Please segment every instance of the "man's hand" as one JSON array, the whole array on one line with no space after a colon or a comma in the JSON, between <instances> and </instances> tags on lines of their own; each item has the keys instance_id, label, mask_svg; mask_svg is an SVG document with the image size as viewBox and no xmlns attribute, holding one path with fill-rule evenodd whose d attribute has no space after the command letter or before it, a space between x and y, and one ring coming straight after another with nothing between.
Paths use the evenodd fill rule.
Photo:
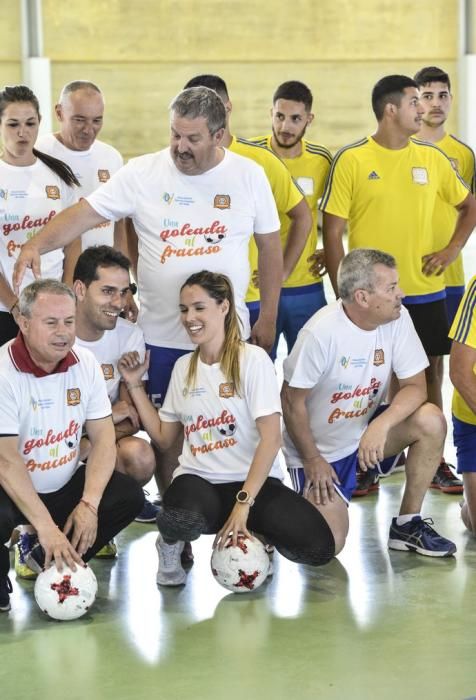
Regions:
<instances>
[{"instance_id":1,"label":"man's hand","mask_svg":"<svg viewBox=\"0 0 476 700\"><path fill-rule=\"evenodd\" d=\"M16 295L19 295L19 289L23 279L26 269L31 268L36 279L41 277L41 272L40 255L34 241L29 241L22 246L20 253L14 267L13 276L13 289Z\"/></svg>"},{"instance_id":2,"label":"man's hand","mask_svg":"<svg viewBox=\"0 0 476 700\"><path fill-rule=\"evenodd\" d=\"M276 333L276 325L274 321L270 321L262 318L260 314L256 322L251 330L251 342L262 347L265 351L269 353L274 345Z\"/></svg>"},{"instance_id":3,"label":"man's hand","mask_svg":"<svg viewBox=\"0 0 476 700\"><path fill-rule=\"evenodd\" d=\"M384 422L379 420L383 415L377 418L368 425L360 440L358 451L358 459L360 467L363 471L376 467L384 458L384 450L388 432L388 428Z\"/></svg>"},{"instance_id":4,"label":"man's hand","mask_svg":"<svg viewBox=\"0 0 476 700\"><path fill-rule=\"evenodd\" d=\"M138 313L139 311L137 306L133 295L131 291L129 290L126 297L125 304L123 308L124 315L127 320L133 323L137 322Z\"/></svg>"},{"instance_id":5,"label":"man's hand","mask_svg":"<svg viewBox=\"0 0 476 700\"><path fill-rule=\"evenodd\" d=\"M316 277L320 277L324 276L327 272L325 258L325 254L324 249L317 249L312 255L307 258L307 260L310 264L310 272Z\"/></svg>"},{"instance_id":6,"label":"man's hand","mask_svg":"<svg viewBox=\"0 0 476 700\"><path fill-rule=\"evenodd\" d=\"M303 496L314 505L326 505L329 501L333 503L335 496L335 492L334 483L341 484L335 471L332 467L322 456L319 455L312 458L302 460L305 474L305 480Z\"/></svg>"},{"instance_id":7,"label":"man's hand","mask_svg":"<svg viewBox=\"0 0 476 700\"><path fill-rule=\"evenodd\" d=\"M58 571L62 571L64 565L68 566L75 572L77 564L84 566L81 556L75 549L72 544L61 530L53 523L45 528L38 531L38 535L39 541L45 552L45 569L49 568L54 561Z\"/></svg>"},{"instance_id":8,"label":"man's hand","mask_svg":"<svg viewBox=\"0 0 476 700\"><path fill-rule=\"evenodd\" d=\"M64 527L63 531L66 535L72 531L71 545L76 550L80 556L84 555L87 551L95 542L97 535L98 516L91 507L80 501L69 516Z\"/></svg>"},{"instance_id":9,"label":"man's hand","mask_svg":"<svg viewBox=\"0 0 476 700\"><path fill-rule=\"evenodd\" d=\"M460 251L459 247L448 245L442 250L429 254L422 257L422 271L427 277L433 274L440 276L444 271L457 257Z\"/></svg>"},{"instance_id":10,"label":"man's hand","mask_svg":"<svg viewBox=\"0 0 476 700\"><path fill-rule=\"evenodd\" d=\"M112 418L114 425L120 423L124 420L129 419L135 429L139 430L140 426L140 422L138 414L134 406L123 400L118 400L112 407Z\"/></svg>"}]
</instances>

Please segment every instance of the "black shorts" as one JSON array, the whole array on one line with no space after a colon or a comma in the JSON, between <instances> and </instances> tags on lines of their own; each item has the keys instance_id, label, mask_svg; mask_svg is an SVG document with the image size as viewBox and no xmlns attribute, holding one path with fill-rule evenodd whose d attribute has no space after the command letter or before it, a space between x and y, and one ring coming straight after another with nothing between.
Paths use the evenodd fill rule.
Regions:
<instances>
[{"instance_id":1,"label":"black shorts","mask_svg":"<svg viewBox=\"0 0 476 700\"><path fill-rule=\"evenodd\" d=\"M449 328L449 324L445 299L441 299L433 302L418 304L407 304L403 302L408 310L414 324L417 333L423 345L425 351L428 356L436 356L449 355L452 341L448 338Z\"/></svg>"}]
</instances>

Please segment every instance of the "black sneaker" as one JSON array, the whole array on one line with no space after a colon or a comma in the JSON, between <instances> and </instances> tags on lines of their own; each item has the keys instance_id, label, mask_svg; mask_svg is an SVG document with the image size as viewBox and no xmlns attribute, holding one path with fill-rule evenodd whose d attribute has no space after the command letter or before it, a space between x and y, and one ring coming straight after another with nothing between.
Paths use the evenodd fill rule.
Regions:
<instances>
[{"instance_id":1,"label":"black sneaker","mask_svg":"<svg viewBox=\"0 0 476 700\"><path fill-rule=\"evenodd\" d=\"M449 464L443 460L438 467L437 471L430 484L430 488L437 489L448 494L463 494L463 483L460 479L456 477L451 469L451 466L454 470L454 466Z\"/></svg>"},{"instance_id":2,"label":"black sneaker","mask_svg":"<svg viewBox=\"0 0 476 700\"><path fill-rule=\"evenodd\" d=\"M12 592L12 585L10 580L7 575L0 575L0 612L7 612L11 609L10 600L10 595Z\"/></svg>"},{"instance_id":3,"label":"black sneaker","mask_svg":"<svg viewBox=\"0 0 476 700\"><path fill-rule=\"evenodd\" d=\"M378 491L379 487L379 475L377 469L369 469L366 471L361 470L358 466L357 475L357 482L352 494L353 497L365 496L372 492Z\"/></svg>"}]
</instances>

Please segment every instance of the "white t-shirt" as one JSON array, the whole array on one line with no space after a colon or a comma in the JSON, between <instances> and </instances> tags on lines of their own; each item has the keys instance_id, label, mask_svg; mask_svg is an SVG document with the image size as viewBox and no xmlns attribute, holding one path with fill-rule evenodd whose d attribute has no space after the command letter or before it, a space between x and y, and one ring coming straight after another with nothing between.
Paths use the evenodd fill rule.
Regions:
<instances>
[{"instance_id":1,"label":"white t-shirt","mask_svg":"<svg viewBox=\"0 0 476 700\"><path fill-rule=\"evenodd\" d=\"M370 331L359 328L346 316L340 300L325 307L312 316L300 332L295 346L283 366L284 379L294 388L311 389L306 401L312 431L318 450L327 461L335 461L352 453L358 446L361 436L375 411L386 397L392 370L400 380L412 377L429 366L427 358L407 310L402 306L400 318ZM284 453L288 467L302 467L299 455L286 430L284 436Z\"/></svg>"},{"instance_id":2,"label":"white t-shirt","mask_svg":"<svg viewBox=\"0 0 476 700\"><path fill-rule=\"evenodd\" d=\"M118 171L123 166L123 159L120 153L111 145L95 140L90 149L83 151L71 150L64 145L51 133L40 136L36 144L36 148L61 160L70 166L81 185L79 192L80 197L86 197L110 179L111 175ZM114 221L107 221L82 234L81 238L82 244L82 250L95 245L114 245Z\"/></svg>"},{"instance_id":3,"label":"white t-shirt","mask_svg":"<svg viewBox=\"0 0 476 700\"><path fill-rule=\"evenodd\" d=\"M100 364L106 384L108 395L112 404L116 403L119 398L119 390L121 378L117 365L119 359L126 352L137 351L143 361L145 354L145 343L142 331L137 325L119 317L115 329L105 331L102 337L95 341L86 341L76 336L76 344L89 350ZM146 373L143 378L147 378Z\"/></svg>"},{"instance_id":4,"label":"white t-shirt","mask_svg":"<svg viewBox=\"0 0 476 700\"><path fill-rule=\"evenodd\" d=\"M79 445L83 425L86 420L104 418L112 413L100 367L90 352L78 347L70 355L72 363L67 370L39 377L28 371L22 371L23 363L13 356L11 346L14 340L0 347L0 435L18 435L18 451L25 464L36 491L42 493L57 491L69 481L77 469L79 461Z\"/></svg>"},{"instance_id":5,"label":"white t-shirt","mask_svg":"<svg viewBox=\"0 0 476 700\"><path fill-rule=\"evenodd\" d=\"M0 270L11 287L13 268L23 244L35 236L57 213L77 202L77 188L68 186L60 177L39 159L32 166L17 167L0 160ZM41 255L42 276L61 280L63 272L63 248ZM20 291L35 279L31 270L27 268ZM7 307L0 301L0 311L8 311Z\"/></svg>"},{"instance_id":6,"label":"white t-shirt","mask_svg":"<svg viewBox=\"0 0 476 700\"><path fill-rule=\"evenodd\" d=\"M190 274L204 270L227 274L233 282L237 309L244 326L243 337L249 337L249 315L244 301L250 274L247 245L252 234L264 234L279 230L280 224L270 186L262 168L251 160L225 150L223 159L217 166L198 176L183 175L174 165L169 149L130 160L110 181L86 199L101 216L118 219L128 216L132 217L139 243L138 283L140 298L140 321L147 343L168 348L187 349L193 347L180 322L178 309L180 288Z\"/></svg>"},{"instance_id":7,"label":"white t-shirt","mask_svg":"<svg viewBox=\"0 0 476 700\"><path fill-rule=\"evenodd\" d=\"M259 417L281 412L278 384L273 364L266 352L257 346L245 344L241 358L241 396L237 395L232 384L227 381L218 364L207 365L198 360L196 383L192 388L186 388L186 377L191 354L180 357L175 364L163 407L159 411L160 418L167 422L181 422L184 427L184 441L182 454L179 458L179 466L174 472L174 478L181 474L194 474L214 483L245 481L260 438L255 421ZM269 476L283 479L277 456L271 468Z\"/></svg>"}]
</instances>

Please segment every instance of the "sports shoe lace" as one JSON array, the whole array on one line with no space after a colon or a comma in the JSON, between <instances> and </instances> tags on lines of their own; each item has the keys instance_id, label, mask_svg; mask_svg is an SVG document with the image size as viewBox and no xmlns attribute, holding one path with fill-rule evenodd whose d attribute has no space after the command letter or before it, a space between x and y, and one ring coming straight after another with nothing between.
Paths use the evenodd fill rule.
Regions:
<instances>
[{"instance_id":1,"label":"sports shoe lace","mask_svg":"<svg viewBox=\"0 0 476 700\"><path fill-rule=\"evenodd\" d=\"M434 523L433 519L430 517L422 519L421 520L418 524L420 528L429 534L430 534L434 536L439 537L438 533L436 532L432 526Z\"/></svg>"}]
</instances>

